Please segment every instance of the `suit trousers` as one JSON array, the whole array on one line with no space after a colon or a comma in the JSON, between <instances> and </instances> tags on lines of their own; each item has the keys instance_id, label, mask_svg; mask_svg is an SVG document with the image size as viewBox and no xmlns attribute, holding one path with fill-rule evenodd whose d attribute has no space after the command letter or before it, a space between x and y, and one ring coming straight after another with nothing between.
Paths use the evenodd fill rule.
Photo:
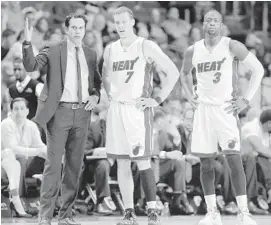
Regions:
<instances>
[{"instance_id":1,"label":"suit trousers","mask_svg":"<svg viewBox=\"0 0 271 225\"><path fill-rule=\"evenodd\" d=\"M263 156L258 156L257 159L257 164L259 169L258 172L259 176L259 180L264 186L267 190L267 191L271 190L271 163L270 159L267 158Z\"/></svg>"},{"instance_id":2,"label":"suit trousers","mask_svg":"<svg viewBox=\"0 0 271 225\"><path fill-rule=\"evenodd\" d=\"M91 111L87 111L83 108L75 109L69 109L59 105L54 115L47 124L46 128L47 144L47 158L45 164L41 189L40 208L39 219L52 219L56 201L58 196L61 178L62 158L64 154L61 193L61 197L62 205L59 214L59 219L67 218L72 216L72 208L75 202L78 193L79 185L79 178L82 171L82 167L84 152L87 136L88 127L90 122Z\"/></svg>"}]
</instances>

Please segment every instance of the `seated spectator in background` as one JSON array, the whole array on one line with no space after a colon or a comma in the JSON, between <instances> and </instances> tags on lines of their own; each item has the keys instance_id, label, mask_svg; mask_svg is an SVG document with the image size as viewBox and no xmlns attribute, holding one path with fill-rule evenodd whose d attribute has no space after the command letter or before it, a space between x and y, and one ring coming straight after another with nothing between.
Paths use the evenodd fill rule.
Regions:
<instances>
[{"instance_id":1,"label":"seated spectator in background","mask_svg":"<svg viewBox=\"0 0 271 225\"><path fill-rule=\"evenodd\" d=\"M267 110L263 111L260 117L260 122L255 109L249 109L243 122L246 121L241 130L242 134L242 146L241 150L243 155L252 155L256 157L257 163L261 169L263 179L262 183L266 189L268 197L268 203L270 203L271 201L271 157L270 138L271 110Z\"/></svg>"},{"instance_id":2,"label":"seated spectator in background","mask_svg":"<svg viewBox=\"0 0 271 225\"><path fill-rule=\"evenodd\" d=\"M112 202L109 184L109 177L111 165L107 158L105 148L105 141L106 123L104 118L98 118L97 120L91 123L88 130L88 134L85 153L85 156L95 156L99 159L94 159L90 161L85 160L85 167L83 175L84 182L88 182L89 180L93 181L93 174L95 179L95 187L97 199L96 212L103 214L112 214L112 210L110 207Z\"/></svg>"},{"instance_id":3,"label":"seated spectator in background","mask_svg":"<svg viewBox=\"0 0 271 225\"><path fill-rule=\"evenodd\" d=\"M257 173L256 160L254 156L250 154L245 154L247 155L242 155L242 161L247 182L246 191L247 189L248 206L250 213L255 214L262 215L266 215L267 211L258 207L258 194ZM219 183L221 186L222 195L224 202L220 207L220 208L223 213L232 215L237 214L238 210L235 200L235 194L230 173L230 168L228 163L224 156L218 155L219 156L215 159L221 163L223 169Z\"/></svg>"},{"instance_id":4,"label":"seated spectator in background","mask_svg":"<svg viewBox=\"0 0 271 225\"><path fill-rule=\"evenodd\" d=\"M96 33L91 30L92 31L87 31L83 40L84 42L84 44L93 49L97 52L97 57L98 63L101 60L102 54L103 53L102 40L100 40L99 34L98 36L96 31Z\"/></svg>"},{"instance_id":5,"label":"seated spectator in background","mask_svg":"<svg viewBox=\"0 0 271 225\"><path fill-rule=\"evenodd\" d=\"M270 76L270 77L264 77L262 80L262 91L261 95L262 99L262 104L263 108L265 106L270 107L271 105L271 97L270 99L271 94L271 62L268 68Z\"/></svg>"},{"instance_id":6,"label":"seated spectator in background","mask_svg":"<svg viewBox=\"0 0 271 225\"><path fill-rule=\"evenodd\" d=\"M1 61L3 60L16 40L16 35L15 37L16 32L10 29L5 29L7 30L4 30L2 34L1 47Z\"/></svg>"},{"instance_id":7,"label":"seated spectator in background","mask_svg":"<svg viewBox=\"0 0 271 225\"><path fill-rule=\"evenodd\" d=\"M196 27L192 27L189 33L189 39L190 37L189 44L190 45L192 45L196 42L202 39L203 36L202 35L200 28Z\"/></svg>"},{"instance_id":8,"label":"seated spectator in background","mask_svg":"<svg viewBox=\"0 0 271 225\"><path fill-rule=\"evenodd\" d=\"M32 157L38 156L45 159L47 154L47 148L45 144L41 140L40 133L35 123L26 118L29 112L28 105L27 101L23 98L16 98L11 101L10 106L11 110L11 114L8 118L4 119L1 123L1 145L3 151L12 152L18 161L21 161L21 166L28 170L25 165L26 161L30 163L33 159ZM25 171L21 171L21 180L20 184L22 188L23 183L23 179L25 175ZM13 164L10 163L5 166L11 166L13 169ZM7 174L10 168L6 168ZM42 167L44 166L40 165Z\"/></svg>"},{"instance_id":9,"label":"seated spectator in background","mask_svg":"<svg viewBox=\"0 0 271 225\"><path fill-rule=\"evenodd\" d=\"M35 116L37 108L37 99L41 92L43 88L43 84L31 78L25 70L22 59L18 58L15 58L13 62L14 72L17 82L15 82L9 86L8 91L8 98L12 99L19 98L17 97L25 98L29 103L29 113L27 117L28 119L32 119Z\"/></svg>"},{"instance_id":10,"label":"seated spectator in background","mask_svg":"<svg viewBox=\"0 0 271 225\"><path fill-rule=\"evenodd\" d=\"M48 42L49 45L54 45L59 43L63 40L63 36L62 33L57 32L57 30L53 32L50 36Z\"/></svg>"},{"instance_id":11,"label":"seated spectator in background","mask_svg":"<svg viewBox=\"0 0 271 225\"><path fill-rule=\"evenodd\" d=\"M168 37L164 30L165 29L161 27L162 20L161 19L161 13L159 9L157 8L153 8L151 12L150 30L150 37L155 40L158 44L161 44L167 42Z\"/></svg>"},{"instance_id":12,"label":"seated spectator in background","mask_svg":"<svg viewBox=\"0 0 271 225\"><path fill-rule=\"evenodd\" d=\"M2 60L1 67L1 97L2 101L1 102L1 121L7 117L9 109L9 99L7 95L8 86L12 84L12 83L16 81L16 78L14 74L13 67L13 63L11 62L3 62Z\"/></svg>"},{"instance_id":13,"label":"seated spectator in background","mask_svg":"<svg viewBox=\"0 0 271 225\"><path fill-rule=\"evenodd\" d=\"M174 39L178 39L181 37L187 37L191 28L191 25L187 22L184 20L180 19L179 11L177 8L173 7L169 9L168 16L168 20L166 20L163 24L162 22L162 26L165 30L167 34L171 35Z\"/></svg>"},{"instance_id":14,"label":"seated spectator in background","mask_svg":"<svg viewBox=\"0 0 271 225\"><path fill-rule=\"evenodd\" d=\"M11 46L10 50L3 60L4 61L11 61L11 63L14 59L15 58L21 58L23 57L22 52L22 43L24 40L24 31L22 30L23 31L19 32L16 42ZM34 44L33 47L33 51L35 56L37 55L39 51L37 47Z\"/></svg>"},{"instance_id":15,"label":"seated spectator in background","mask_svg":"<svg viewBox=\"0 0 271 225\"><path fill-rule=\"evenodd\" d=\"M271 159L271 151L269 141L269 135L268 131L269 125L269 110L263 111L266 112L261 114L262 118L261 119L263 123L264 124L260 124L259 117L257 116L257 112L252 108L247 112L245 120L246 119L247 120L242 127L242 141L244 146L242 149L242 154L252 153L256 156L260 156L265 157L269 159Z\"/></svg>"},{"instance_id":16,"label":"seated spectator in background","mask_svg":"<svg viewBox=\"0 0 271 225\"><path fill-rule=\"evenodd\" d=\"M93 23L93 27L92 29L94 33L96 38L96 42L97 56L100 61L103 55L103 48L104 50L103 44L103 40L102 31L105 29L106 25L106 19L103 14L99 13L101 14L96 14L96 17L95 15Z\"/></svg>"},{"instance_id":17,"label":"seated spectator in background","mask_svg":"<svg viewBox=\"0 0 271 225\"><path fill-rule=\"evenodd\" d=\"M182 153L179 149L174 149L172 140L170 138L169 133L165 130L166 124L165 113L162 111L158 111L154 116L154 127L156 139L158 142L158 148L160 152L159 155L160 159L159 166L159 171L160 181L165 181L169 183L173 190L173 198L172 203L170 207L171 214L179 215L182 214L192 214L194 213L193 209L188 201L186 193L186 179L185 160Z\"/></svg>"},{"instance_id":18,"label":"seated spectator in background","mask_svg":"<svg viewBox=\"0 0 271 225\"><path fill-rule=\"evenodd\" d=\"M6 175L9 181L10 199L10 209L12 210L12 214L14 210L17 217L23 217L28 218L32 216L28 214L25 211L20 198L19 193L20 180L21 172L21 168L20 164L16 159L14 152L10 149L6 148L4 150L2 145L1 156L1 166L4 171L7 174L2 174L2 178ZM5 132L2 129L2 133Z\"/></svg>"},{"instance_id":19,"label":"seated spectator in background","mask_svg":"<svg viewBox=\"0 0 271 225\"><path fill-rule=\"evenodd\" d=\"M19 1L5 1L6 4L4 5L1 4L1 13L4 14L0 17L4 17L2 22L1 20L1 22L4 29L11 29L15 31L18 34L23 27L24 22L23 13L21 7L21 2ZM0 2L3 3L4 3L4 1ZM2 7L3 5L3 9Z\"/></svg>"},{"instance_id":20,"label":"seated spectator in background","mask_svg":"<svg viewBox=\"0 0 271 225\"><path fill-rule=\"evenodd\" d=\"M40 39L40 45L36 47L38 47L39 48L43 46L44 42L45 39L49 30L49 26L48 19L44 17L42 17L38 19L35 25L35 29L33 30L33 34L32 39L36 39L36 37L39 41Z\"/></svg>"},{"instance_id":21,"label":"seated spectator in background","mask_svg":"<svg viewBox=\"0 0 271 225\"><path fill-rule=\"evenodd\" d=\"M267 192L268 200L267 199L268 204L271 204L271 157L267 157L263 155L259 155L258 158L258 163L261 169L263 177L263 181L262 181ZM268 147L269 153L271 153L271 109L266 109L268 110L264 110L261 114L260 119L262 130L263 143L264 147Z\"/></svg>"}]
</instances>

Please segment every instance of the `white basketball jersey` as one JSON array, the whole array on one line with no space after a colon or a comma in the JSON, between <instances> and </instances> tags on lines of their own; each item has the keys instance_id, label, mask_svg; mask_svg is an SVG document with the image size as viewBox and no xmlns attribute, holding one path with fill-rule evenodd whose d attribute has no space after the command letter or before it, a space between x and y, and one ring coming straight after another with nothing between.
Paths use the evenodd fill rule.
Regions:
<instances>
[{"instance_id":1,"label":"white basketball jersey","mask_svg":"<svg viewBox=\"0 0 271 225\"><path fill-rule=\"evenodd\" d=\"M197 80L196 93L198 96L200 101L210 104L218 105L222 105L225 101L230 100L236 95L237 79L236 66L234 62L234 57L231 53L229 49L229 44L231 39L226 37L222 37L218 44L210 51L206 48L204 43L204 39L199 41L194 44L194 52L192 60L193 65L196 70L196 76Z\"/></svg>"},{"instance_id":2,"label":"white basketball jersey","mask_svg":"<svg viewBox=\"0 0 271 225\"><path fill-rule=\"evenodd\" d=\"M120 40L113 42L109 48L109 77L111 85L110 95L114 100L121 101L133 101L140 97L148 97L151 95L153 83L153 75L152 71L153 69L153 65L148 63L145 58L143 51L143 44L144 38L138 36L137 38L125 51L122 46Z\"/></svg>"}]
</instances>

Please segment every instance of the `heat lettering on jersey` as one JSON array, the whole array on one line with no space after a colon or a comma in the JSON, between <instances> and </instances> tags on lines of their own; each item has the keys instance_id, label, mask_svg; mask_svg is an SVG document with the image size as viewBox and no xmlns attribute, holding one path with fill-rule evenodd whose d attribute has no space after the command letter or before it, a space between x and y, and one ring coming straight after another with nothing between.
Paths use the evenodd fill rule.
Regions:
<instances>
[{"instance_id":1,"label":"heat lettering on jersey","mask_svg":"<svg viewBox=\"0 0 271 225\"><path fill-rule=\"evenodd\" d=\"M212 71L220 71L222 65L226 59L226 57L224 57L221 61L217 61L209 62L198 63L197 66L198 73L200 73Z\"/></svg>"},{"instance_id":2,"label":"heat lettering on jersey","mask_svg":"<svg viewBox=\"0 0 271 225\"><path fill-rule=\"evenodd\" d=\"M138 61L139 57L137 57L133 60L129 60L121 61L113 62L113 69L114 73L116 71L118 71L133 70L134 68L135 63Z\"/></svg>"}]
</instances>

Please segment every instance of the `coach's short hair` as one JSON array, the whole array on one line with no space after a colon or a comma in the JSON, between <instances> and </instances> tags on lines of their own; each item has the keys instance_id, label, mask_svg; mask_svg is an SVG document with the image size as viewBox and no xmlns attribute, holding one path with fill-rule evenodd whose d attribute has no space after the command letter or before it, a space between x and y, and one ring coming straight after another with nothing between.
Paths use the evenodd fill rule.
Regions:
<instances>
[{"instance_id":1,"label":"coach's short hair","mask_svg":"<svg viewBox=\"0 0 271 225\"><path fill-rule=\"evenodd\" d=\"M134 15L132 11L132 10L127 7L123 6L122 6L118 8L114 11L113 15L117 15L122 13L127 12L132 19L134 19Z\"/></svg>"},{"instance_id":2,"label":"coach's short hair","mask_svg":"<svg viewBox=\"0 0 271 225\"><path fill-rule=\"evenodd\" d=\"M28 106L28 102L25 98L19 97L18 98L14 98L11 102L10 105L10 109L13 110L14 103L17 102L21 101L25 102L26 108L30 108Z\"/></svg>"},{"instance_id":3,"label":"coach's short hair","mask_svg":"<svg viewBox=\"0 0 271 225\"><path fill-rule=\"evenodd\" d=\"M88 21L87 20L85 16L83 15L76 14L72 13L73 14L69 14L65 19L65 26L68 28L70 24L70 20L73 18L79 18L83 19L85 23L85 28L86 26Z\"/></svg>"}]
</instances>

